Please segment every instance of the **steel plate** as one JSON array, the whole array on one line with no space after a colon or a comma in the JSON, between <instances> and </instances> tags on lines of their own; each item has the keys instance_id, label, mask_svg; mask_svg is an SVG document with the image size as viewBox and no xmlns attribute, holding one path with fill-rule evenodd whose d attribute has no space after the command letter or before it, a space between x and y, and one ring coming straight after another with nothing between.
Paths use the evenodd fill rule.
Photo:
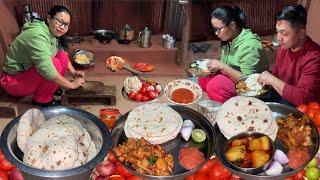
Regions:
<instances>
[{"instance_id":1,"label":"steel plate","mask_svg":"<svg viewBox=\"0 0 320 180\"><path fill-rule=\"evenodd\" d=\"M215 144L215 149L216 155L224 165L236 175L242 178L247 179L261 180L270 179L274 180L277 179L283 179L288 176L291 176L297 173L306 167L307 165L317 153L319 148L319 135L316 127L314 123L313 122L311 123L312 127L312 137L314 144L311 148L310 155L310 160L304 164L304 165L299 168L294 170L290 168L286 165L285 164L283 172L281 175L273 176L268 176L264 173L261 173L257 175L252 175L241 172L234 169L232 167L227 161L224 155L224 149L225 145L227 142L227 140L223 135L216 124L214 128L216 135L216 142L220 142ZM266 103L270 108L273 113L274 118L281 117L287 117L287 115L291 113L297 117L302 117L302 113L291 107L282 104L276 103ZM286 146L278 139L276 139L274 143L276 149L279 149L287 153L288 150Z\"/></svg>"},{"instance_id":2,"label":"steel plate","mask_svg":"<svg viewBox=\"0 0 320 180\"><path fill-rule=\"evenodd\" d=\"M208 120L204 116L197 112L189 108L184 106L174 105L168 105L176 111L182 116L183 120L189 119L193 121L196 128L202 128L206 133L207 139L202 143L195 143L194 141L190 140L187 142L183 140L180 134L174 139L161 145L164 150L168 153L172 154L174 161L174 165L173 172L171 176L154 176L142 174L137 172L128 165L124 164L125 168L133 174L149 180L150 179L182 179L186 176L193 174L197 169L201 167L204 163L193 169L189 171L183 168L179 163L179 152L180 148L185 147L195 146L200 148L200 150L204 153L206 161L214 154L215 134L212 126ZM129 113L128 111L126 114L122 115L115 126L112 131L112 141L115 147L116 145L121 144L127 140L127 138L125 134L124 129L125 122Z\"/></svg>"},{"instance_id":3,"label":"steel plate","mask_svg":"<svg viewBox=\"0 0 320 180\"><path fill-rule=\"evenodd\" d=\"M262 92L258 95L253 96L249 96L244 93L238 93L238 91L237 91L237 95L241 96L245 96L258 98L262 97L268 92L271 90L271 87L267 85L266 85L262 88ZM245 75L247 76L243 76L238 79L235 83L235 87L237 90L236 86L240 81L245 81L248 77L250 75Z\"/></svg>"},{"instance_id":4,"label":"steel plate","mask_svg":"<svg viewBox=\"0 0 320 180\"><path fill-rule=\"evenodd\" d=\"M164 91L162 86L161 85L162 84L157 83L157 85L160 85L161 86L161 90L160 94L154 99L147 101L135 101L129 98L128 99L128 95L125 91L124 86L121 91L121 92L124 98L129 101L131 102L140 103L144 103L149 102L147 103L159 101L157 100L163 95L163 91Z\"/></svg>"},{"instance_id":5,"label":"steel plate","mask_svg":"<svg viewBox=\"0 0 320 180\"><path fill-rule=\"evenodd\" d=\"M18 147L16 138L18 125L21 115L13 119L4 129L1 135L0 143L4 154L7 159L20 169L26 180L27 179L35 179L39 180L46 179L62 179L67 180L76 179L80 180L84 179L88 179L92 170L98 163L102 161L112 147L111 140L111 135L104 124L95 116L85 111L78 109L70 108L62 106L54 106L40 109L43 113L46 119L48 119L59 115L66 114L77 119L88 132L90 135L95 145L98 152L96 156L91 160L85 164L81 166L74 168L65 170L57 171L45 170L34 168L25 164L22 161L23 157L23 153Z\"/></svg>"}]
</instances>

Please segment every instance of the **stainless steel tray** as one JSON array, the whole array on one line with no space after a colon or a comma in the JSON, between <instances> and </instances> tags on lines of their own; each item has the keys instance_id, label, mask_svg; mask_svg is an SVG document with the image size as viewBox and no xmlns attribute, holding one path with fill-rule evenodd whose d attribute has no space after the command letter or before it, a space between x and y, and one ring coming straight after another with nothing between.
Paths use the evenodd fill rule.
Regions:
<instances>
[{"instance_id":1,"label":"stainless steel tray","mask_svg":"<svg viewBox=\"0 0 320 180\"><path fill-rule=\"evenodd\" d=\"M293 175L297 173L306 167L307 165L317 153L319 148L319 135L316 127L312 121L312 128L313 140L314 144L311 148L310 155L310 160L304 164L304 165L299 168L294 170L290 168L286 165L285 164L283 172L281 175L273 176L268 176L264 173L253 175L248 174L235 170L227 161L224 155L224 147L227 141L227 140L223 135L220 130L216 123L215 127L214 128L216 135L215 151L216 155L224 165L236 175L242 178L247 179L261 180L270 179L274 180L277 179L284 179L285 177ZM267 103L273 113L274 118L281 117L285 117L289 114L291 113L297 117L301 117L302 113L291 107L282 104L276 103ZM286 152L288 151L287 147L279 140L277 138L274 143L276 148Z\"/></svg>"},{"instance_id":2,"label":"stainless steel tray","mask_svg":"<svg viewBox=\"0 0 320 180\"><path fill-rule=\"evenodd\" d=\"M214 154L215 134L212 126L208 120L204 116L197 112L189 108L184 106L174 105L170 105L171 109L172 108L180 114L184 120L188 119L192 120L197 128L203 129L206 133L207 139L202 143L196 143L191 140L185 142L180 135L180 134L174 139L161 145L167 153L173 154L174 161L174 165L173 172L171 176L154 176L142 174L137 172L129 166L124 164L125 168L133 174L149 180L150 179L183 179L184 177L194 173L199 168L204 164L199 165L198 167L191 170L190 171L183 168L179 163L179 150L183 147L198 146L205 156L206 160L210 159L210 157ZM112 135L112 141L115 146L122 143L128 139L125 134L124 129L125 122L129 113L128 111L126 114L122 115L113 129L111 133Z\"/></svg>"},{"instance_id":3,"label":"stainless steel tray","mask_svg":"<svg viewBox=\"0 0 320 180\"><path fill-rule=\"evenodd\" d=\"M82 125L89 133L99 153L91 160L84 165L71 169L60 171L55 171L45 170L33 168L27 165L22 162L23 157L23 153L19 148L17 144L17 139L16 139L18 123L20 119L21 115L13 119L4 129L1 135L0 144L4 154L7 159L20 169L26 180L27 179L62 179L67 180L76 179L80 180L84 179L88 179L92 170L97 164L103 160L111 148L112 147L111 138L111 134L103 123L95 116L85 111L78 109L70 108L62 106L54 106L40 109L43 113L46 119L48 119L59 115L66 114L73 117L79 121Z\"/></svg>"}]
</instances>

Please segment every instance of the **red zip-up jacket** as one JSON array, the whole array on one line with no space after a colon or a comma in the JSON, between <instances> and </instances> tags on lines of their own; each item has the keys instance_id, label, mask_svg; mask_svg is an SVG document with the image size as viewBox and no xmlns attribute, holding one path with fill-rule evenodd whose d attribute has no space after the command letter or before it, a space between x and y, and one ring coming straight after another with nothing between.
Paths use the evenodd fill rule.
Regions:
<instances>
[{"instance_id":1,"label":"red zip-up jacket","mask_svg":"<svg viewBox=\"0 0 320 180\"><path fill-rule=\"evenodd\" d=\"M298 105L304 103L306 104L312 101L320 102L320 46L308 37L304 44L302 48L295 52L293 52L289 49L278 48L276 56L276 62L272 74L274 75L286 83L284 88L282 97L291 103L297 106Z\"/></svg>"}]
</instances>

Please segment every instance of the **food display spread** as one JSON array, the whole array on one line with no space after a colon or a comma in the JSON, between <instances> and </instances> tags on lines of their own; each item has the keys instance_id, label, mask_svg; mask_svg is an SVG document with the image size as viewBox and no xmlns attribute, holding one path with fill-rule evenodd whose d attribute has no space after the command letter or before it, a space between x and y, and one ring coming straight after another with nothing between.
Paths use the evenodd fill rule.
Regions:
<instances>
[{"instance_id":1,"label":"food display spread","mask_svg":"<svg viewBox=\"0 0 320 180\"><path fill-rule=\"evenodd\" d=\"M87 130L75 119L67 115L62 115L46 120L40 110L36 109L31 109L22 115L18 125L17 134L17 143L19 147L24 154L23 158L23 162L33 167L41 169L52 170L63 170L77 167L86 163L92 159L97 154L95 146Z\"/></svg>"}]
</instances>

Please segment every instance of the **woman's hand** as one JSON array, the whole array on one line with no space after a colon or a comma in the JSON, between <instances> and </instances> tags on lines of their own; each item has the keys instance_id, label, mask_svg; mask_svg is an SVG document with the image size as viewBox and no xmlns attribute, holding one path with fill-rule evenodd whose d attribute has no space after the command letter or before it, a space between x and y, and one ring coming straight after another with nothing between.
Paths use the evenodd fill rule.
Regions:
<instances>
[{"instance_id":1,"label":"woman's hand","mask_svg":"<svg viewBox=\"0 0 320 180\"><path fill-rule=\"evenodd\" d=\"M258 82L264 86L265 85L272 85L272 81L274 80L275 76L274 76L270 73L267 71L263 71L265 72L262 72L258 78Z\"/></svg>"},{"instance_id":2,"label":"woman's hand","mask_svg":"<svg viewBox=\"0 0 320 180\"><path fill-rule=\"evenodd\" d=\"M72 89L75 89L79 88L79 87L84 85L85 81L85 79L80 77L81 78L75 78L75 80L71 82L72 85Z\"/></svg>"},{"instance_id":3,"label":"woman's hand","mask_svg":"<svg viewBox=\"0 0 320 180\"><path fill-rule=\"evenodd\" d=\"M212 60L207 63L207 67L209 71L214 72L216 72L222 69L224 65L225 64L220 61L215 59L214 59Z\"/></svg>"},{"instance_id":4,"label":"woman's hand","mask_svg":"<svg viewBox=\"0 0 320 180\"><path fill-rule=\"evenodd\" d=\"M83 71L79 71L75 70L72 74L73 78L75 78L75 79L80 77L83 78L85 77L85 72Z\"/></svg>"}]
</instances>

